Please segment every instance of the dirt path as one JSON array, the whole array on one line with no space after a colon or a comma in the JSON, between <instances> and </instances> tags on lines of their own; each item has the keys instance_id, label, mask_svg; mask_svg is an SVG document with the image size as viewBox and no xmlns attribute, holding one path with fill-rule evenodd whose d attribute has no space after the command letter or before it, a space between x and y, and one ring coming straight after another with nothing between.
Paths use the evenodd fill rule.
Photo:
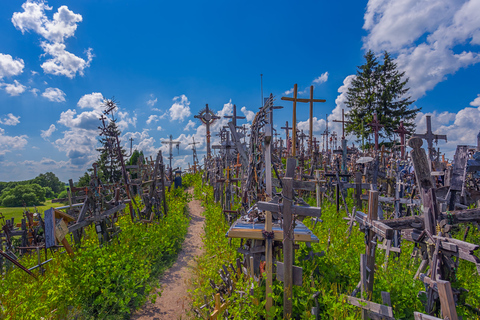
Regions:
<instances>
[{"instance_id":1,"label":"dirt path","mask_svg":"<svg viewBox=\"0 0 480 320\"><path fill-rule=\"evenodd\" d=\"M187 285L188 281L192 276L191 268L194 263L194 258L200 255L203 251L203 244L201 238L203 231L204 217L200 214L204 211L199 200L193 200L188 204L188 208L191 220L183 246L173 266L165 272L160 280L161 288L156 290L163 290L161 296L157 298L155 304L148 302L130 319L139 320L151 319L156 320L166 319L171 320L186 319L186 309L188 308L187 291ZM188 192L193 193L192 188Z\"/></svg>"}]
</instances>

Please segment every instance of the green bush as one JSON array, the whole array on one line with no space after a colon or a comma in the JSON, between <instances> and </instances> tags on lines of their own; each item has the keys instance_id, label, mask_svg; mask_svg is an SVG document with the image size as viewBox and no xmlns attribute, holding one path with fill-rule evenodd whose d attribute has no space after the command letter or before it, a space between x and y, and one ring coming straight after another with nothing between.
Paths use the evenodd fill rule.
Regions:
<instances>
[{"instance_id":1,"label":"green bush","mask_svg":"<svg viewBox=\"0 0 480 320\"><path fill-rule=\"evenodd\" d=\"M28 184L24 185L17 185L12 189L3 191L1 197L0 195L0 200L3 206L10 207L16 207L25 205L28 206L39 205L46 200L45 195L46 192L44 188L37 184Z\"/></svg>"},{"instance_id":2,"label":"green bush","mask_svg":"<svg viewBox=\"0 0 480 320\"><path fill-rule=\"evenodd\" d=\"M145 224L135 224L131 222L128 212L119 218L118 224L122 231L119 236L106 245L99 246L96 233L93 226L86 229L87 235L81 246L76 252L73 260L65 254L54 253L52 262L45 265L46 273L37 281L21 270L16 269L4 275L0 289L0 319L64 319L68 318L87 319L114 319L129 318L129 314L145 302L153 287L157 284L159 275L174 262L176 256L181 248L189 223L189 219L185 211L190 196L180 190L173 192L167 192L169 215L157 223ZM22 257L21 263L28 267L36 265L36 254Z\"/></svg>"}]
</instances>

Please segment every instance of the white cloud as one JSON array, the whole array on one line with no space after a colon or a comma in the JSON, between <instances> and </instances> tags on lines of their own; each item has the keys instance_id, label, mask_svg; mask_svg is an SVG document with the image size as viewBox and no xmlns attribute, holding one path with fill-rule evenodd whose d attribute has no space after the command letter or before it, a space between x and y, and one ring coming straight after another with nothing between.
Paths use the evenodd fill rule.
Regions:
<instances>
[{"instance_id":1,"label":"white cloud","mask_svg":"<svg viewBox=\"0 0 480 320\"><path fill-rule=\"evenodd\" d=\"M100 112L104 109L104 98L102 94L98 92L93 92L93 93L82 96L77 103L77 107L78 106L83 109L91 109L96 110Z\"/></svg>"},{"instance_id":2,"label":"white cloud","mask_svg":"<svg viewBox=\"0 0 480 320\"><path fill-rule=\"evenodd\" d=\"M283 95L289 95L293 93L294 89L292 88L288 90L283 93Z\"/></svg>"},{"instance_id":3,"label":"white cloud","mask_svg":"<svg viewBox=\"0 0 480 320\"><path fill-rule=\"evenodd\" d=\"M96 131L88 130L80 128L75 128L70 130L63 132L63 137L55 141L54 144L58 150L64 152L69 159L71 164L78 167L79 166L83 167L92 162L96 159L97 155L95 151L97 144L97 135Z\"/></svg>"},{"instance_id":4,"label":"white cloud","mask_svg":"<svg viewBox=\"0 0 480 320\"><path fill-rule=\"evenodd\" d=\"M460 69L480 62L478 47L473 46L480 44L480 20L477 15L480 10L480 2L476 0L471 0L463 2L451 0L431 1L420 1L410 0L404 1L370 0L364 17L365 21L364 28L370 33L364 39L364 47L378 52L386 50L397 56L396 62L400 70L404 70L410 79L409 84L411 88L409 93L415 99L424 95L426 91L431 90L449 74L453 74Z\"/></svg>"},{"instance_id":5,"label":"white cloud","mask_svg":"<svg viewBox=\"0 0 480 320\"><path fill-rule=\"evenodd\" d=\"M151 107L152 107L157 103L158 99L156 98L154 99L150 99L147 101L147 105Z\"/></svg>"},{"instance_id":6,"label":"white cloud","mask_svg":"<svg viewBox=\"0 0 480 320\"><path fill-rule=\"evenodd\" d=\"M25 12L15 12L12 17L12 22L16 28L20 30L23 34L31 30L39 34L49 41L56 42L63 42L67 38L73 36L77 27L77 23L82 21L82 17L80 14L76 14L69 10L67 6L61 6L53 16L53 20L49 20L45 14L46 9L48 11L53 10L43 1L27 0L22 6Z\"/></svg>"},{"instance_id":7,"label":"white cloud","mask_svg":"<svg viewBox=\"0 0 480 320\"><path fill-rule=\"evenodd\" d=\"M0 53L0 80L4 77L16 76L22 73L25 65L24 66L24 61L21 59L13 59L12 55L4 54Z\"/></svg>"},{"instance_id":8,"label":"white cloud","mask_svg":"<svg viewBox=\"0 0 480 320\"><path fill-rule=\"evenodd\" d=\"M329 74L330 73L326 72L324 73L320 76L313 80L312 84L320 84L325 83L328 79Z\"/></svg>"},{"instance_id":9,"label":"white cloud","mask_svg":"<svg viewBox=\"0 0 480 320\"><path fill-rule=\"evenodd\" d=\"M53 102L63 102L67 101L65 99L66 94L61 90L57 88L47 88L42 94L42 96Z\"/></svg>"},{"instance_id":10,"label":"white cloud","mask_svg":"<svg viewBox=\"0 0 480 320\"><path fill-rule=\"evenodd\" d=\"M28 0L22 6L24 12L15 12L12 17L12 24L23 33L31 31L36 32L48 41L41 41L41 46L45 52L45 55L50 55L53 57L40 65L46 74L63 75L73 79L77 73L83 76L85 68L89 67L93 57L91 48L86 50L86 60L79 57L70 52L66 51L65 39L73 36L77 28L77 24L82 21L82 16L73 12L66 6L59 7L51 20L47 17L45 11L49 11L53 9L47 5L45 1L37 0Z\"/></svg>"},{"instance_id":11,"label":"white cloud","mask_svg":"<svg viewBox=\"0 0 480 320\"><path fill-rule=\"evenodd\" d=\"M38 96L38 94L40 91L40 90L36 88L32 88L30 91L34 96Z\"/></svg>"},{"instance_id":12,"label":"white cloud","mask_svg":"<svg viewBox=\"0 0 480 320\"><path fill-rule=\"evenodd\" d=\"M162 131L163 129L161 126L157 126L157 131Z\"/></svg>"},{"instance_id":13,"label":"white cloud","mask_svg":"<svg viewBox=\"0 0 480 320\"><path fill-rule=\"evenodd\" d=\"M11 150L16 150L23 149L26 144L27 144L27 141L28 135L12 136L5 135L5 130L1 128L0 129L0 156L4 155L8 152L11 152Z\"/></svg>"},{"instance_id":14,"label":"white cloud","mask_svg":"<svg viewBox=\"0 0 480 320\"><path fill-rule=\"evenodd\" d=\"M476 98L471 102L470 103L471 106L476 106L480 107L480 94L476 96L478 97Z\"/></svg>"},{"instance_id":15,"label":"white cloud","mask_svg":"<svg viewBox=\"0 0 480 320\"><path fill-rule=\"evenodd\" d=\"M41 137L45 140L51 136L56 130L56 126L53 124L51 124L49 128L46 130L41 130Z\"/></svg>"},{"instance_id":16,"label":"white cloud","mask_svg":"<svg viewBox=\"0 0 480 320\"><path fill-rule=\"evenodd\" d=\"M155 158L157 151L158 153L158 148L154 146L156 141L155 138L150 136L147 129L145 129L141 132L127 132L121 139L124 143L124 148L130 148L130 144L129 142L130 138L134 138L133 145L133 150L143 151L145 156L154 156Z\"/></svg>"},{"instance_id":17,"label":"white cloud","mask_svg":"<svg viewBox=\"0 0 480 320\"><path fill-rule=\"evenodd\" d=\"M245 106L241 108L242 113L245 115L246 119L248 122L252 122L255 116L255 113L253 111L247 110L247 109Z\"/></svg>"},{"instance_id":18,"label":"white cloud","mask_svg":"<svg viewBox=\"0 0 480 320\"><path fill-rule=\"evenodd\" d=\"M159 116L157 115L150 115L146 122L147 125L150 125L152 122L155 123L159 120Z\"/></svg>"},{"instance_id":19,"label":"white cloud","mask_svg":"<svg viewBox=\"0 0 480 320\"><path fill-rule=\"evenodd\" d=\"M74 78L77 72L82 76L84 75L84 70L91 65L90 64L93 58L92 50L90 47L87 51L86 49L87 61L65 50L66 46L62 43L55 43L51 44L43 41L41 47L45 50L45 54L50 54L53 58L46 61L41 66L45 73L56 75L63 75L69 78Z\"/></svg>"},{"instance_id":20,"label":"white cloud","mask_svg":"<svg viewBox=\"0 0 480 320\"><path fill-rule=\"evenodd\" d=\"M191 131L189 130L195 127L195 122L194 122L191 120L190 119L184 129L184 131Z\"/></svg>"},{"instance_id":21,"label":"white cloud","mask_svg":"<svg viewBox=\"0 0 480 320\"><path fill-rule=\"evenodd\" d=\"M96 110L83 112L77 115L77 111L69 109L61 113L60 118L57 122L60 124L65 126L69 128L74 128L95 131L97 130L100 123L99 119L102 114Z\"/></svg>"},{"instance_id":22,"label":"white cloud","mask_svg":"<svg viewBox=\"0 0 480 320\"><path fill-rule=\"evenodd\" d=\"M11 126L14 126L16 125L21 122L19 120L20 116L17 117L15 116L11 113L8 113L2 120L0 117L0 124Z\"/></svg>"},{"instance_id":23,"label":"white cloud","mask_svg":"<svg viewBox=\"0 0 480 320\"><path fill-rule=\"evenodd\" d=\"M326 120L324 119L317 119L317 117L313 117L313 132L322 132L325 130L326 126ZM305 121L298 122L297 127L299 130L303 130L305 134L309 133L309 119Z\"/></svg>"},{"instance_id":24,"label":"white cloud","mask_svg":"<svg viewBox=\"0 0 480 320\"><path fill-rule=\"evenodd\" d=\"M126 130L129 126L130 125L132 125L133 127L137 127L136 126L137 117L135 113L131 118L128 112L124 112L120 111L118 113L120 119L117 123L118 128L122 131Z\"/></svg>"},{"instance_id":25,"label":"white cloud","mask_svg":"<svg viewBox=\"0 0 480 320\"><path fill-rule=\"evenodd\" d=\"M0 87L4 87L4 89L9 95L13 96L17 96L21 94L26 90L26 86L23 85L16 80L14 80L14 83L0 83Z\"/></svg>"},{"instance_id":26,"label":"white cloud","mask_svg":"<svg viewBox=\"0 0 480 320\"><path fill-rule=\"evenodd\" d=\"M174 120L178 120L182 122L188 117L191 115L190 106L189 108L190 102L185 95L180 95L182 96L177 96L173 98L174 103L173 104L170 108L169 110L171 119Z\"/></svg>"}]
</instances>

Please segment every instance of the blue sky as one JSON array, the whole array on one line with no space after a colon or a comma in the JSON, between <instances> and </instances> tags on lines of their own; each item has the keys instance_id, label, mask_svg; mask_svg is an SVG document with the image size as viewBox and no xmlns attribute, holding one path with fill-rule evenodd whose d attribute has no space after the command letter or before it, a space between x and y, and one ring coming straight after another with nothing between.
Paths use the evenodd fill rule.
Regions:
<instances>
[{"instance_id":1,"label":"blue sky","mask_svg":"<svg viewBox=\"0 0 480 320\"><path fill-rule=\"evenodd\" d=\"M314 96L328 101L314 106L314 135L320 136L328 114L329 127L340 133L341 128L331 120L338 119L344 106L346 90L366 50L391 52L400 68L410 77L411 94L422 111L417 118L419 133L424 131L425 114L433 114L434 132L448 134L448 142L438 144L450 157L457 144L474 144L480 121L480 89L478 83L480 72L480 0L460 1L393 1L381 0L340 2L328 1L219 1L211 2L187 1L29 1L2 1L0 13L0 157L0 181L31 179L42 172L53 171L63 180L77 179L96 158L98 116L102 99L115 97L119 104L118 116L124 144L133 136L135 146L149 155L167 148L160 143L170 135L183 142L175 156L175 164L186 166L191 160L191 151L187 144L195 136L201 158L205 148L205 130L194 116L207 104L221 116L231 114L233 104L248 117L240 123L248 124L261 103L260 74L263 74L264 96L273 93L284 108L274 115L277 128L292 120L291 104L279 100L298 82L300 92L314 84ZM299 105L297 117L300 127L308 131L308 107ZM229 121L225 119L215 123L214 129L218 129Z\"/></svg>"}]
</instances>

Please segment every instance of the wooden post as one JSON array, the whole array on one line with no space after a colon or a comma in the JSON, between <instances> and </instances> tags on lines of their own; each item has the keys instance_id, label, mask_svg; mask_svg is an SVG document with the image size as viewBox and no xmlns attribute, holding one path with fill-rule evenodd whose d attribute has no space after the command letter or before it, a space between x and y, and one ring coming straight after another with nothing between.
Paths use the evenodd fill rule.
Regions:
<instances>
[{"instance_id":1,"label":"wooden post","mask_svg":"<svg viewBox=\"0 0 480 320\"><path fill-rule=\"evenodd\" d=\"M443 317L452 320L458 320L453 294L450 282L442 280L436 280L441 307Z\"/></svg>"},{"instance_id":2,"label":"wooden post","mask_svg":"<svg viewBox=\"0 0 480 320\"><path fill-rule=\"evenodd\" d=\"M367 299L370 300L373 292L374 277L375 261L375 246L372 242L376 232L370 230L368 236L366 248L367 260L367 268L369 269L369 273L367 285ZM378 216L378 203L379 191L369 191L369 200L368 217L370 221L377 220Z\"/></svg>"},{"instance_id":3,"label":"wooden post","mask_svg":"<svg viewBox=\"0 0 480 320\"><path fill-rule=\"evenodd\" d=\"M272 253L272 244L273 240L267 237L266 242L265 254L266 258L266 306L265 304L268 319L268 314L273 304L272 297L268 295L273 294L272 285L273 281L272 266L273 260ZM265 229L268 233L272 232L272 213L268 211L266 213Z\"/></svg>"},{"instance_id":4,"label":"wooden post","mask_svg":"<svg viewBox=\"0 0 480 320\"><path fill-rule=\"evenodd\" d=\"M321 199L320 182L320 172L319 170L315 170L316 188L316 205L317 207L321 207Z\"/></svg>"},{"instance_id":5,"label":"wooden post","mask_svg":"<svg viewBox=\"0 0 480 320\"><path fill-rule=\"evenodd\" d=\"M283 242L284 266L284 319L290 319L292 315L292 297L293 275L293 239L294 235L291 206L292 208L293 188L293 179L287 177L283 179L283 192L284 199L283 206L283 235L284 233Z\"/></svg>"}]
</instances>

